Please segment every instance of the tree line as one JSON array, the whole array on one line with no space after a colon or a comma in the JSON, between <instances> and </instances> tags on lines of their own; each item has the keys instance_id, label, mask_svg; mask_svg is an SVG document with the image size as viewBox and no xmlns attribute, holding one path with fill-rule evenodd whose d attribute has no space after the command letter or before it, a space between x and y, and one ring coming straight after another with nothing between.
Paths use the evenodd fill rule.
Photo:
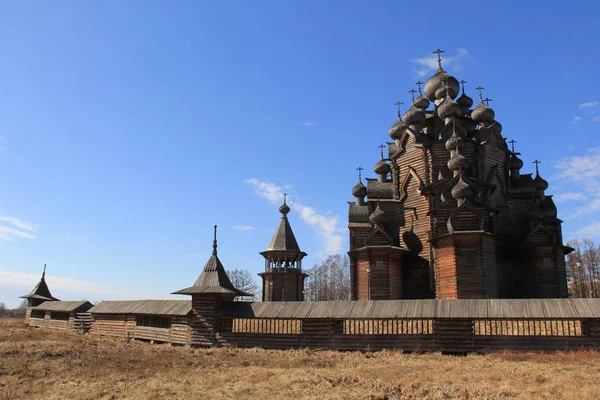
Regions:
<instances>
[{"instance_id":1,"label":"tree line","mask_svg":"<svg viewBox=\"0 0 600 400\"><path fill-rule=\"evenodd\" d=\"M575 239L568 242L567 246L571 247L575 250L567 255L566 266L569 293L569 297L582 298L598 298L600 294L600 246L597 246L593 240L585 238L583 239Z\"/></svg>"}]
</instances>

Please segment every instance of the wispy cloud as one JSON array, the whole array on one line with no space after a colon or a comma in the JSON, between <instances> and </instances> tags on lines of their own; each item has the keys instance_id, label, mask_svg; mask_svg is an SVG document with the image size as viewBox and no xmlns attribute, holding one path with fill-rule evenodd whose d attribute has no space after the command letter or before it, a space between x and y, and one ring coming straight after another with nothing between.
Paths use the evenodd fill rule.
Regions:
<instances>
[{"instance_id":1,"label":"wispy cloud","mask_svg":"<svg viewBox=\"0 0 600 400\"><path fill-rule=\"evenodd\" d=\"M290 196L288 203L291 208L300 215L301 219L315 230L318 236L322 237L324 244L325 252L329 254L336 254L342 251L343 238L339 233L344 230L338 226L339 222L339 218L329 212L321 212L308 205L304 204L297 196ZM266 182L253 178L244 180L244 182L252 186L256 194L273 204L278 205L282 202L284 187L278 185L271 182Z\"/></svg>"},{"instance_id":2,"label":"wispy cloud","mask_svg":"<svg viewBox=\"0 0 600 400\"><path fill-rule=\"evenodd\" d=\"M300 125L307 127L312 127L317 125L318 124L314 121L311 120L307 120L301 123L303 124Z\"/></svg>"},{"instance_id":3,"label":"wispy cloud","mask_svg":"<svg viewBox=\"0 0 600 400\"><path fill-rule=\"evenodd\" d=\"M0 149L4 149L6 146L7 142L7 138L3 136L0 135Z\"/></svg>"},{"instance_id":4,"label":"wispy cloud","mask_svg":"<svg viewBox=\"0 0 600 400\"><path fill-rule=\"evenodd\" d=\"M600 122L600 116L596 116L594 117L593 117L592 121L596 123L596 122Z\"/></svg>"},{"instance_id":5,"label":"wispy cloud","mask_svg":"<svg viewBox=\"0 0 600 400\"><path fill-rule=\"evenodd\" d=\"M578 116L575 116L575 118L574 116L570 122L571 124L575 124L578 123L584 119Z\"/></svg>"},{"instance_id":6,"label":"wispy cloud","mask_svg":"<svg viewBox=\"0 0 600 400\"><path fill-rule=\"evenodd\" d=\"M421 58L411 59L410 61L416 64L415 69L416 74L420 77L424 77L436 70L438 66L437 56L436 54L432 54L429 56ZM442 64L445 69L449 69L453 71L457 71L463 69L461 61L467 60L472 58L467 49L462 48L458 48L456 54L453 56L446 56L442 58Z\"/></svg>"},{"instance_id":7,"label":"wispy cloud","mask_svg":"<svg viewBox=\"0 0 600 400\"><path fill-rule=\"evenodd\" d=\"M13 217L0 216L0 221L9 223L10 224L18 228L25 230L34 232L36 231L36 227L35 225L28 222L25 222Z\"/></svg>"},{"instance_id":8,"label":"wispy cloud","mask_svg":"<svg viewBox=\"0 0 600 400\"><path fill-rule=\"evenodd\" d=\"M550 178L560 184L568 187L569 193L564 193L564 200L577 200L583 202L578 206L569 208L565 219L569 220L592 215L600 211L600 148L591 148L583 155L562 158L554 163L557 173ZM556 199L561 199L559 194Z\"/></svg>"},{"instance_id":9,"label":"wispy cloud","mask_svg":"<svg viewBox=\"0 0 600 400\"><path fill-rule=\"evenodd\" d=\"M254 228L253 226L241 225L235 225L232 227L236 230L243 232L253 230Z\"/></svg>"},{"instance_id":10,"label":"wispy cloud","mask_svg":"<svg viewBox=\"0 0 600 400\"><path fill-rule=\"evenodd\" d=\"M122 293L115 292L109 288L99 284L91 282L87 282L79 280L51 275L46 275L47 282L52 291L59 291L79 293L84 294L117 295ZM40 279L40 274L12 271L0 269L0 281L2 285L23 287L25 289L32 289Z\"/></svg>"},{"instance_id":11,"label":"wispy cloud","mask_svg":"<svg viewBox=\"0 0 600 400\"><path fill-rule=\"evenodd\" d=\"M579 108L582 109L595 107L600 106L600 101L594 101L590 102L586 102L579 105Z\"/></svg>"},{"instance_id":12,"label":"wispy cloud","mask_svg":"<svg viewBox=\"0 0 600 400\"><path fill-rule=\"evenodd\" d=\"M600 237L600 221L594 220L589 223L582 228L574 232L568 233L575 238L587 237L588 238L596 238Z\"/></svg>"},{"instance_id":13,"label":"wispy cloud","mask_svg":"<svg viewBox=\"0 0 600 400\"><path fill-rule=\"evenodd\" d=\"M4 216L0 216L0 240L5 241L16 242L15 238L35 239L35 236L28 232L35 232L37 229L35 225L28 222L25 222L13 217Z\"/></svg>"},{"instance_id":14,"label":"wispy cloud","mask_svg":"<svg viewBox=\"0 0 600 400\"><path fill-rule=\"evenodd\" d=\"M580 192L575 192L577 193L564 193L558 194L553 197L554 201L558 202L577 201L583 201L587 199L586 195Z\"/></svg>"}]
</instances>

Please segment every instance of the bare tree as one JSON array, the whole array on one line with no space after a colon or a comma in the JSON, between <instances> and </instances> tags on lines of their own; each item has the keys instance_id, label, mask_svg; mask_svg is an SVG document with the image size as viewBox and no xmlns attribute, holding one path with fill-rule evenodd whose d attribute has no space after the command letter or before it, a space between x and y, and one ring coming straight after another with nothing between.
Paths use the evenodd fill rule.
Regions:
<instances>
[{"instance_id":1,"label":"bare tree","mask_svg":"<svg viewBox=\"0 0 600 400\"><path fill-rule=\"evenodd\" d=\"M25 316L28 304L27 300L25 299L23 299L19 305L14 311L15 311L17 316Z\"/></svg>"},{"instance_id":2,"label":"bare tree","mask_svg":"<svg viewBox=\"0 0 600 400\"><path fill-rule=\"evenodd\" d=\"M239 301L252 301L255 299L260 299L259 286L254 279L253 275L249 271L241 269L235 269L228 272L228 275L232 283L236 288L246 292L254 294L252 297L238 297Z\"/></svg>"},{"instance_id":3,"label":"bare tree","mask_svg":"<svg viewBox=\"0 0 600 400\"><path fill-rule=\"evenodd\" d=\"M311 301L319 301L334 300L336 301L349 300L351 295L350 282L350 274L349 261L348 257L337 254L329 256L319 264L314 265L311 269L304 271L310 275L305 282L305 299Z\"/></svg>"},{"instance_id":4,"label":"bare tree","mask_svg":"<svg viewBox=\"0 0 600 400\"><path fill-rule=\"evenodd\" d=\"M592 240L584 238L585 239L573 239L566 244L575 250L567 256L566 268L569 287L570 297L588 298L590 297L597 298L600 293L600 272L599 268L600 260L600 247L597 247Z\"/></svg>"},{"instance_id":5,"label":"bare tree","mask_svg":"<svg viewBox=\"0 0 600 400\"><path fill-rule=\"evenodd\" d=\"M6 307L5 303L1 302L0 303L0 317L4 316L6 312Z\"/></svg>"}]
</instances>

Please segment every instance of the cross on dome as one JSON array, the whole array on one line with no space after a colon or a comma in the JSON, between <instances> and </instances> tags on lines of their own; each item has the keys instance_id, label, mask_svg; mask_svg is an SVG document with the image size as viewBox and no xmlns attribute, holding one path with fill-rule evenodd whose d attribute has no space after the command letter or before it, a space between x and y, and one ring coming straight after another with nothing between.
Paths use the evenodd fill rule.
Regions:
<instances>
[{"instance_id":1,"label":"cross on dome","mask_svg":"<svg viewBox=\"0 0 600 400\"><path fill-rule=\"evenodd\" d=\"M442 53L446 52L438 48L437 50L433 52L433 54L437 54L438 60L438 65L440 69L442 69L441 62L441 53Z\"/></svg>"},{"instance_id":2,"label":"cross on dome","mask_svg":"<svg viewBox=\"0 0 600 400\"><path fill-rule=\"evenodd\" d=\"M361 173L364 169L365 168L359 167L355 169L358 171L359 176L359 180L361 180Z\"/></svg>"},{"instance_id":3,"label":"cross on dome","mask_svg":"<svg viewBox=\"0 0 600 400\"><path fill-rule=\"evenodd\" d=\"M385 158L383 156L383 149L386 147L382 144L377 147L380 149L381 159Z\"/></svg>"},{"instance_id":4,"label":"cross on dome","mask_svg":"<svg viewBox=\"0 0 600 400\"><path fill-rule=\"evenodd\" d=\"M418 85L418 90L420 95L422 95L421 86L424 83L420 81L419 81L414 84Z\"/></svg>"},{"instance_id":5,"label":"cross on dome","mask_svg":"<svg viewBox=\"0 0 600 400\"><path fill-rule=\"evenodd\" d=\"M511 144L512 152L513 153L515 152L515 148L514 144L518 142L517 141L513 139L508 142Z\"/></svg>"},{"instance_id":6,"label":"cross on dome","mask_svg":"<svg viewBox=\"0 0 600 400\"><path fill-rule=\"evenodd\" d=\"M460 83L458 84L461 84L462 90L463 95L465 93L464 90L464 84L467 83L466 81L462 80L458 82Z\"/></svg>"},{"instance_id":7,"label":"cross on dome","mask_svg":"<svg viewBox=\"0 0 600 400\"><path fill-rule=\"evenodd\" d=\"M415 93L417 93L417 91L413 89L412 89L408 92L411 93L412 98L412 102L414 103L415 97Z\"/></svg>"},{"instance_id":8,"label":"cross on dome","mask_svg":"<svg viewBox=\"0 0 600 400\"><path fill-rule=\"evenodd\" d=\"M398 117L402 116L401 115L401 113L400 106L405 103L398 101L393 105L397 105L398 109Z\"/></svg>"},{"instance_id":9,"label":"cross on dome","mask_svg":"<svg viewBox=\"0 0 600 400\"><path fill-rule=\"evenodd\" d=\"M480 86L478 86L475 90L479 91L479 96L481 101L483 101L482 92L483 89L484 91L484 88Z\"/></svg>"},{"instance_id":10,"label":"cross on dome","mask_svg":"<svg viewBox=\"0 0 600 400\"><path fill-rule=\"evenodd\" d=\"M531 163L534 163L536 166L536 174L539 174L539 164L542 162L540 161L536 159L537 160L535 160Z\"/></svg>"},{"instance_id":11,"label":"cross on dome","mask_svg":"<svg viewBox=\"0 0 600 400\"><path fill-rule=\"evenodd\" d=\"M486 97L486 99L481 100L487 103L486 104L489 108L489 102L493 100L491 99Z\"/></svg>"}]
</instances>

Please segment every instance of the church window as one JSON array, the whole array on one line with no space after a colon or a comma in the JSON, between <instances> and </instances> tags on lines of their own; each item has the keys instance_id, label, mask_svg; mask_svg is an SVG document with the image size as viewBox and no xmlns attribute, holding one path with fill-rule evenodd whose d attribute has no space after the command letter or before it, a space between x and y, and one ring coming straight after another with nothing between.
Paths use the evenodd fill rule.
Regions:
<instances>
[{"instance_id":1,"label":"church window","mask_svg":"<svg viewBox=\"0 0 600 400\"><path fill-rule=\"evenodd\" d=\"M548 268L553 266L552 259L552 257L544 257L543 260L543 267Z\"/></svg>"},{"instance_id":2,"label":"church window","mask_svg":"<svg viewBox=\"0 0 600 400\"><path fill-rule=\"evenodd\" d=\"M475 267L476 265L476 254L477 254L475 249L464 249L462 250L464 266L467 267Z\"/></svg>"},{"instance_id":3,"label":"church window","mask_svg":"<svg viewBox=\"0 0 600 400\"><path fill-rule=\"evenodd\" d=\"M45 313L47 312L40 310L32 310L31 313L31 318L42 318L42 320L45 316Z\"/></svg>"},{"instance_id":4,"label":"church window","mask_svg":"<svg viewBox=\"0 0 600 400\"><path fill-rule=\"evenodd\" d=\"M376 267L377 269L381 269L385 268L385 264L383 260L377 260L376 263Z\"/></svg>"}]
</instances>

